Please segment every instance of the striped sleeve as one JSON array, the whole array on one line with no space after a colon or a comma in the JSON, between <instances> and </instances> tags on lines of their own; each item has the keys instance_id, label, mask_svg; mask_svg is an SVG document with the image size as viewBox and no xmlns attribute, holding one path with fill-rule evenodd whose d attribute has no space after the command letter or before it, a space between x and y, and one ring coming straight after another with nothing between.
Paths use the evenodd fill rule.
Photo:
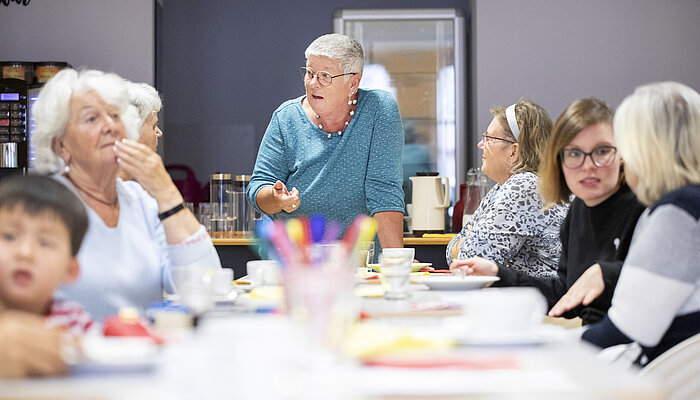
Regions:
<instances>
[{"instance_id":1,"label":"striped sleeve","mask_svg":"<svg viewBox=\"0 0 700 400\"><path fill-rule=\"evenodd\" d=\"M700 311L700 293L697 288L700 272L698 261L700 257L700 230L697 219L685 210L672 204L658 206L651 214L644 216L646 220L639 226L621 273L609 313L610 319L620 331L644 346L656 346L671 325L675 317Z\"/></svg>"},{"instance_id":2,"label":"striped sleeve","mask_svg":"<svg viewBox=\"0 0 700 400\"><path fill-rule=\"evenodd\" d=\"M45 317L47 324L51 327L57 327L65 329L70 332L77 335L81 335L87 331L92 326L93 322L91 316L78 303L62 299L54 299L48 313Z\"/></svg>"}]
</instances>

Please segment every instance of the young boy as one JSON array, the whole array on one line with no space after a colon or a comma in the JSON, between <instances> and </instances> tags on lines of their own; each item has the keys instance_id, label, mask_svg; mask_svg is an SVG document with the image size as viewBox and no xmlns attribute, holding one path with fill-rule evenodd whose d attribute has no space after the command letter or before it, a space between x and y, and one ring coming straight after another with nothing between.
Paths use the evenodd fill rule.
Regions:
<instances>
[{"instance_id":1,"label":"young boy","mask_svg":"<svg viewBox=\"0 0 700 400\"><path fill-rule=\"evenodd\" d=\"M83 333L92 323L88 314L76 303L54 298L53 292L59 285L75 281L79 273L77 254L88 226L88 218L83 205L74 193L61 184L48 177L30 175L6 178L0 184L0 313L9 310L21 311L44 316L49 326L60 327L77 334Z\"/></svg>"}]
</instances>

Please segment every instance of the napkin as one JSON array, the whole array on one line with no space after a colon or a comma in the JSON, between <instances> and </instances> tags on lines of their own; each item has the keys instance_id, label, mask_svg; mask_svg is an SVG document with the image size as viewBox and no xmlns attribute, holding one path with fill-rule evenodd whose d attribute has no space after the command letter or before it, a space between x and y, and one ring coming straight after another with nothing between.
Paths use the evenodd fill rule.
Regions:
<instances>
[{"instance_id":1,"label":"napkin","mask_svg":"<svg viewBox=\"0 0 700 400\"><path fill-rule=\"evenodd\" d=\"M251 290L249 295L251 299L270 300L280 301L284 300L284 292L283 287L279 286L265 286L263 287L256 287Z\"/></svg>"},{"instance_id":2,"label":"napkin","mask_svg":"<svg viewBox=\"0 0 700 400\"><path fill-rule=\"evenodd\" d=\"M351 329L344 347L345 355L362 359L367 359L384 355L418 351L433 352L448 349L454 345L453 341L443 338L431 337L423 336L411 333L408 329L404 328L364 323L356 323Z\"/></svg>"}]
</instances>

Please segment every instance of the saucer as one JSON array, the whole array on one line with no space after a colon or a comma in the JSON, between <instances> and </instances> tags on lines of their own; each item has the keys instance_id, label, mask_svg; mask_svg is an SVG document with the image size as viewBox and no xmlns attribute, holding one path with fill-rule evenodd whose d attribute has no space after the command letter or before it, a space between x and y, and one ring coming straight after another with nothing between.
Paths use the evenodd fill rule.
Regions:
<instances>
[{"instance_id":1,"label":"saucer","mask_svg":"<svg viewBox=\"0 0 700 400\"><path fill-rule=\"evenodd\" d=\"M481 288L488 284L500 280L500 277L490 276L468 276L436 275L421 276L413 278L414 281L418 283L424 284L432 290L454 290L477 289Z\"/></svg>"},{"instance_id":2,"label":"saucer","mask_svg":"<svg viewBox=\"0 0 700 400\"><path fill-rule=\"evenodd\" d=\"M417 272L421 270L423 268L432 266L432 263L412 263L411 268L412 272ZM378 272L381 272L381 265L379 264L366 264L367 266L368 267Z\"/></svg>"}]
</instances>

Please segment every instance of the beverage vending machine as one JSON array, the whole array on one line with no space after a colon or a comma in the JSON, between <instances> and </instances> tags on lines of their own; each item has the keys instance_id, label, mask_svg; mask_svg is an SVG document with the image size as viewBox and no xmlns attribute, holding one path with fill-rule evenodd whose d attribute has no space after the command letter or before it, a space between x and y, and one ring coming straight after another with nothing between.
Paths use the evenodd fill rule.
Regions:
<instances>
[{"instance_id":1,"label":"beverage vending machine","mask_svg":"<svg viewBox=\"0 0 700 400\"><path fill-rule=\"evenodd\" d=\"M17 79L1 79L0 84L0 168L3 176L20 171L24 171L29 168L28 145L28 86L25 81Z\"/></svg>"},{"instance_id":2,"label":"beverage vending machine","mask_svg":"<svg viewBox=\"0 0 700 400\"><path fill-rule=\"evenodd\" d=\"M61 69L71 65L64 62L29 62L1 61L0 66L1 70L0 83L0 179L16 173L25 173L34 168L36 153L34 149L33 135L34 131L33 106L43 85L47 81Z\"/></svg>"}]
</instances>

